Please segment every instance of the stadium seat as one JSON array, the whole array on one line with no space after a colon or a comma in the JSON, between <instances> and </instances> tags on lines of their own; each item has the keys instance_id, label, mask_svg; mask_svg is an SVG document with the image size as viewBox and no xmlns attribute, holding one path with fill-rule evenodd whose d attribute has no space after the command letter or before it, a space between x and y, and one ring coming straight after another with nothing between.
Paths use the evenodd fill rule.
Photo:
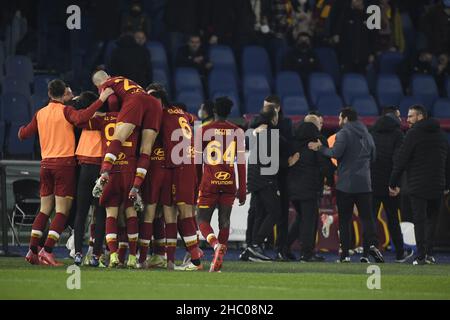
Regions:
<instances>
[{"instance_id":1,"label":"stadium seat","mask_svg":"<svg viewBox=\"0 0 450 320\"><path fill-rule=\"evenodd\" d=\"M325 72L331 75L336 85L339 86L341 79L340 68L337 56L335 50L331 48L325 47L321 47L314 50L319 60L319 62L323 72Z\"/></svg>"},{"instance_id":2,"label":"stadium seat","mask_svg":"<svg viewBox=\"0 0 450 320\"><path fill-rule=\"evenodd\" d=\"M317 105L316 106L318 111L324 115L335 116L337 116L344 105L342 99L336 94L330 94L322 96L318 99Z\"/></svg>"},{"instance_id":3,"label":"stadium seat","mask_svg":"<svg viewBox=\"0 0 450 320\"><path fill-rule=\"evenodd\" d=\"M437 118L445 118L450 119L450 98L441 98L435 101L433 108L433 116Z\"/></svg>"},{"instance_id":4,"label":"stadium seat","mask_svg":"<svg viewBox=\"0 0 450 320\"><path fill-rule=\"evenodd\" d=\"M225 68L236 72L236 63L235 59L234 54L230 47L223 45L212 45L209 50L209 59L212 63L214 68Z\"/></svg>"},{"instance_id":5,"label":"stadium seat","mask_svg":"<svg viewBox=\"0 0 450 320\"><path fill-rule=\"evenodd\" d=\"M343 74L342 83L342 96L344 100L347 105L351 105L354 99L360 97L365 97L370 95L368 87L367 82L363 75L354 73L349 73L344 75Z\"/></svg>"},{"instance_id":6,"label":"stadium seat","mask_svg":"<svg viewBox=\"0 0 450 320\"><path fill-rule=\"evenodd\" d=\"M184 90L177 93L176 100L183 103L187 106L187 111L195 115L197 114L199 108L204 101L204 98L202 93L194 90L195 91L191 90L187 89L189 90Z\"/></svg>"},{"instance_id":7,"label":"stadium seat","mask_svg":"<svg viewBox=\"0 0 450 320\"><path fill-rule=\"evenodd\" d=\"M5 122L1 121L0 122L0 156L4 155L3 154L5 138Z\"/></svg>"},{"instance_id":8,"label":"stadium seat","mask_svg":"<svg viewBox=\"0 0 450 320\"><path fill-rule=\"evenodd\" d=\"M318 101L320 96L331 95L336 95L336 88L332 78L329 74L325 73L312 73L309 78L309 94L311 102L313 106L317 106Z\"/></svg>"},{"instance_id":9,"label":"stadium seat","mask_svg":"<svg viewBox=\"0 0 450 320\"><path fill-rule=\"evenodd\" d=\"M256 93L255 93L248 95L245 101L245 108L244 113L249 114L257 114L261 112L266 94Z\"/></svg>"},{"instance_id":10,"label":"stadium seat","mask_svg":"<svg viewBox=\"0 0 450 320\"><path fill-rule=\"evenodd\" d=\"M37 75L34 77L33 86L33 91L34 95L45 96L49 95L48 94L48 83L56 78L55 76L51 75L43 74L45 75Z\"/></svg>"},{"instance_id":11,"label":"stadium seat","mask_svg":"<svg viewBox=\"0 0 450 320\"><path fill-rule=\"evenodd\" d=\"M432 75L416 74L412 76L411 83L412 96L419 97L424 101L425 106L429 111L435 100L439 97L438 89L436 83Z\"/></svg>"},{"instance_id":12,"label":"stadium seat","mask_svg":"<svg viewBox=\"0 0 450 320\"><path fill-rule=\"evenodd\" d=\"M25 122L21 121L12 123L10 127L8 136L8 140L6 144L6 152L10 157L19 156L26 156L29 158L31 158L34 152L34 137L26 140L20 141L17 134L19 129Z\"/></svg>"},{"instance_id":13,"label":"stadium seat","mask_svg":"<svg viewBox=\"0 0 450 320\"><path fill-rule=\"evenodd\" d=\"M40 109L44 107L49 104L49 100L48 96L37 95L33 95L33 96L31 100L31 114L32 116Z\"/></svg>"},{"instance_id":14,"label":"stadium seat","mask_svg":"<svg viewBox=\"0 0 450 320\"><path fill-rule=\"evenodd\" d=\"M289 71L285 71L277 74L275 83L276 89L276 93L282 98L288 96L305 96L303 85L300 77L297 72Z\"/></svg>"},{"instance_id":15,"label":"stadium seat","mask_svg":"<svg viewBox=\"0 0 450 320\"><path fill-rule=\"evenodd\" d=\"M263 75L266 77L268 83L271 84L272 80L272 74L270 62L268 54L265 48L257 46L247 46L243 48L242 59L242 72L243 76L256 74Z\"/></svg>"},{"instance_id":16,"label":"stadium seat","mask_svg":"<svg viewBox=\"0 0 450 320\"><path fill-rule=\"evenodd\" d=\"M155 41L151 41L146 44L146 45L149 50L151 54L151 57L152 67L156 67L163 68L168 72L169 68L166 51L164 47L160 42Z\"/></svg>"},{"instance_id":17,"label":"stadium seat","mask_svg":"<svg viewBox=\"0 0 450 320\"><path fill-rule=\"evenodd\" d=\"M188 90L192 90L196 91L203 92L203 89L199 74L197 70L193 68L177 68L175 72L175 84L176 92L178 93L182 91Z\"/></svg>"},{"instance_id":18,"label":"stadium seat","mask_svg":"<svg viewBox=\"0 0 450 320\"><path fill-rule=\"evenodd\" d=\"M1 96L1 114L0 118L7 122L18 122L22 121L25 122L29 121L30 117L29 112L29 100L25 96L18 94L12 93L8 93Z\"/></svg>"},{"instance_id":19,"label":"stadium seat","mask_svg":"<svg viewBox=\"0 0 450 320\"><path fill-rule=\"evenodd\" d=\"M400 80L397 75L385 74L381 74L378 78L376 88L376 97L380 106L390 106L388 105L398 106L403 98L403 93L402 86Z\"/></svg>"},{"instance_id":20,"label":"stadium seat","mask_svg":"<svg viewBox=\"0 0 450 320\"><path fill-rule=\"evenodd\" d=\"M448 98L449 97L450 99L450 76L447 76L445 83L445 90Z\"/></svg>"},{"instance_id":21,"label":"stadium seat","mask_svg":"<svg viewBox=\"0 0 450 320\"><path fill-rule=\"evenodd\" d=\"M153 66L153 72L152 70L153 78L153 82L155 82L159 83L164 86L166 90L170 97L171 88L170 87L170 83L168 75L165 69L164 68L156 67Z\"/></svg>"},{"instance_id":22,"label":"stadium seat","mask_svg":"<svg viewBox=\"0 0 450 320\"><path fill-rule=\"evenodd\" d=\"M303 96L285 96L282 100L282 108L283 114L288 115L303 115L309 112L309 106L307 101L305 97Z\"/></svg>"},{"instance_id":23,"label":"stadium seat","mask_svg":"<svg viewBox=\"0 0 450 320\"><path fill-rule=\"evenodd\" d=\"M110 60L111 60L112 53L117 46L117 42L114 40L109 40L106 46L104 57L104 62L108 65L110 64Z\"/></svg>"},{"instance_id":24,"label":"stadium seat","mask_svg":"<svg viewBox=\"0 0 450 320\"><path fill-rule=\"evenodd\" d=\"M265 76L261 75L257 75L253 74L254 75L244 75L243 86L244 97L246 98L250 95L257 94L266 96L270 94L271 93L270 86L265 77Z\"/></svg>"},{"instance_id":25,"label":"stadium seat","mask_svg":"<svg viewBox=\"0 0 450 320\"><path fill-rule=\"evenodd\" d=\"M277 73L281 71L283 68L284 61L286 56L293 50L291 47L287 46L282 46L277 49L275 59L275 70Z\"/></svg>"},{"instance_id":26,"label":"stadium seat","mask_svg":"<svg viewBox=\"0 0 450 320\"><path fill-rule=\"evenodd\" d=\"M229 98L229 99L233 101L233 106L231 110L230 117L234 118L241 117L241 112L239 96L238 96L237 92L235 92L229 91L231 92L223 91L216 91L211 97L212 101L219 97L225 96Z\"/></svg>"},{"instance_id":27,"label":"stadium seat","mask_svg":"<svg viewBox=\"0 0 450 320\"><path fill-rule=\"evenodd\" d=\"M402 53L398 52L393 52L389 51L381 54L379 58L378 65L379 63L379 73L384 74L395 74L397 71L397 69L402 62L404 57Z\"/></svg>"},{"instance_id":28,"label":"stadium seat","mask_svg":"<svg viewBox=\"0 0 450 320\"><path fill-rule=\"evenodd\" d=\"M210 97L214 96L216 92L222 91L226 91L226 92L230 91L237 94L238 90L238 86L236 80L235 73L231 69L215 68L209 73L208 79L208 89Z\"/></svg>"},{"instance_id":29,"label":"stadium seat","mask_svg":"<svg viewBox=\"0 0 450 320\"><path fill-rule=\"evenodd\" d=\"M425 106L425 104L424 100L420 97L408 96L406 96L401 100L399 110L400 108L401 115L402 117L406 117L408 113L409 107L413 105L421 105Z\"/></svg>"},{"instance_id":30,"label":"stadium seat","mask_svg":"<svg viewBox=\"0 0 450 320\"><path fill-rule=\"evenodd\" d=\"M27 97L30 97L31 93L30 91L30 87L29 83L21 79L14 77L10 76L6 76L3 80L2 85L2 94L10 93L14 93L21 94Z\"/></svg>"},{"instance_id":31,"label":"stadium seat","mask_svg":"<svg viewBox=\"0 0 450 320\"><path fill-rule=\"evenodd\" d=\"M13 56L8 56L6 59L5 64L6 76L12 76L23 80L29 84L33 81L33 77L34 75L32 63L30 58L26 56L18 55Z\"/></svg>"},{"instance_id":32,"label":"stadium seat","mask_svg":"<svg viewBox=\"0 0 450 320\"><path fill-rule=\"evenodd\" d=\"M376 116L380 113L379 112L377 105L374 98L371 96L368 96L364 97L356 97L353 101L352 105L355 110L357 111L358 115L363 116Z\"/></svg>"}]
</instances>

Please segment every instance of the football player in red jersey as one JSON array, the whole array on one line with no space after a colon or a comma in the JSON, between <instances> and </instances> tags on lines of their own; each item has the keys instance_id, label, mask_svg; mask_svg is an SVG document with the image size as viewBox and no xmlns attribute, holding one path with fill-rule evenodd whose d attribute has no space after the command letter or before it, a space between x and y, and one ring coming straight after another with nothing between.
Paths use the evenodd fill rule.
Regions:
<instances>
[{"instance_id":1,"label":"football player in red jersey","mask_svg":"<svg viewBox=\"0 0 450 320\"><path fill-rule=\"evenodd\" d=\"M200 230L203 236L215 251L209 272L216 272L220 271L223 259L227 249L227 242L229 237L230 217L234 201L237 195L240 205L244 205L246 198L245 140L244 130L226 120L233 105L232 101L224 96L216 99L214 106L215 121L201 127L196 136L195 147L197 170L202 176L199 190L198 205L198 218ZM217 238L210 224L212 215L216 207L218 208L219 224L219 233ZM235 165L235 159L237 163L239 187L236 190ZM203 159L203 165L198 163Z\"/></svg>"},{"instance_id":2,"label":"football player in red jersey","mask_svg":"<svg viewBox=\"0 0 450 320\"><path fill-rule=\"evenodd\" d=\"M193 137L191 125L193 121L193 116L185 112L180 108L173 106L164 106L163 111L163 119L161 129L162 138L165 155L164 167L169 170L171 177L171 187L173 196L173 200L176 208L172 207L164 206L164 214L166 226L166 237L168 269L174 269L174 263L177 235L177 221L178 219L180 233L185 243L186 248L191 255L191 261L194 266L201 268L201 260L202 252L198 247L197 232L193 207L195 203L195 193L197 182L195 165L193 162ZM177 209L180 213L177 220Z\"/></svg>"},{"instance_id":3,"label":"football player in red jersey","mask_svg":"<svg viewBox=\"0 0 450 320\"><path fill-rule=\"evenodd\" d=\"M100 196L109 178L109 173L123 148L123 144L138 126L142 131L140 154L136 164L136 172L134 181L129 193L129 198L135 202L140 199L138 192L148 170L152 148L161 125L162 115L162 110L161 105L158 100L146 93L144 89L134 82L124 77L111 77L104 71L101 70L94 73L92 80L99 90L106 88L112 88L121 105L121 109L117 117L117 124L111 142L108 147L102 164L101 175L96 184L93 191L94 196Z\"/></svg>"},{"instance_id":4,"label":"football player in red jersey","mask_svg":"<svg viewBox=\"0 0 450 320\"><path fill-rule=\"evenodd\" d=\"M157 255L147 263L148 248L153 234L154 228L153 224L156 214L157 205L159 204L168 207L172 207L172 187L171 174L170 170L164 167L165 159L165 154L162 141L162 136L158 135L153 148L150 160L150 171L144 180L143 189L143 198L145 205L143 220L140 225L139 236L139 261L138 268L146 268L152 266L165 266L165 253L163 250L164 258ZM163 106L168 106L168 96L164 89L161 85L155 83L148 86L147 91L148 93L158 99ZM160 223L156 223L158 228L165 227ZM161 230L157 230L155 234L160 234Z\"/></svg>"},{"instance_id":5,"label":"football player in red jersey","mask_svg":"<svg viewBox=\"0 0 450 320\"><path fill-rule=\"evenodd\" d=\"M99 203L106 208L107 215L106 222L106 238L108 247L111 253L109 267L115 267L119 265L118 244L118 218L121 206L125 209L126 223L126 232L128 239L129 254L127 266L134 269L137 265L136 255L137 251L138 229L139 229L137 213L129 196L129 190L133 187L133 183L135 179L136 165L137 161L136 157L137 145L140 131L140 127L135 127L130 136L122 143L122 149L109 172L109 183L105 186ZM117 112L109 112L102 115L97 115L89 120L83 127L92 130L100 130L102 137L102 146L104 154L113 140L118 114ZM123 238L120 242L125 242Z\"/></svg>"}]
</instances>

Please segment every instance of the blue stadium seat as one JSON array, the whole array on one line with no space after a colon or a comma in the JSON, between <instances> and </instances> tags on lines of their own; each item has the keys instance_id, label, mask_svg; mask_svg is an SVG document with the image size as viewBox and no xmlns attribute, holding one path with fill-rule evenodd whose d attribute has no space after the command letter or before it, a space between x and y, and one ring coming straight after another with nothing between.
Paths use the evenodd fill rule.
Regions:
<instances>
[{"instance_id":1,"label":"blue stadium seat","mask_svg":"<svg viewBox=\"0 0 450 320\"><path fill-rule=\"evenodd\" d=\"M152 66L155 67L164 68L168 73L169 69L169 68L166 51L162 43L155 41L151 41L146 44L146 45L149 50L151 54L151 58Z\"/></svg>"},{"instance_id":2,"label":"blue stadium seat","mask_svg":"<svg viewBox=\"0 0 450 320\"><path fill-rule=\"evenodd\" d=\"M285 96L282 100L282 110L284 115L303 115L309 112L309 106L307 101L305 97L303 96Z\"/></svg>"},{"instance_id":3,"label":"blue stadium seat","mask_svg":"<svg viewBox=\"0 0 450 320\"><path fill-rule=\"evenodd\" d=\"M434 102L439 96L438 89L436 83L432 75L416 74L412 76L411 83L412 96L420 97L424 102L426 108L430 110Z\"/></svg>"},{"instance_id":4,"label":"blue stadium seat","mask_svg":"<svg viewBox=\"0 0 450 320\"><path fill-rule=\"evenodd\" d=\"M208 77L208 85L209 97L214 96L216 92L221 91L231 91L237 94L238 90L238 86L236 80L235 73L231 70L233 69L214 68L210 73Z\"/></svg>"},{"instance_id":5,"label":"blue stadium seat","mask_svg":"<svg viewBox=\"0 0 450 320\"><path fill-rule=\"evenodd\" d=\"M282 98L288 96L305 96L303 85L300 77L297 72L289 71L285 71L277 74L276 79L276 93Z\"/></svg>"},{"instance_id":6,"label":"blue stadium seat","mask_svg":"<svg viewBox=\"0 0 450 320\"><path fill-rule=\"evenodd\" d=\"M376 116L380 113L379 112L377 105L374 98L371 96L368 96L364 97L358 97L354 99L352 104L353 108L357 111L358 115L363 116Z\"/></svg>"},{"instance_id":7,"label":"blue stadium seat","mask_svg":"<svg viewBox=\"0 0 450 320\"><path fill-rule=\"evenodd\" d=\"M19 78L25 81L29 84L33 81L33 77L34 75L32 63L30 58L26 56L16 55L14 56L8 56L6 59L5 64L6 76L11 76Z\"/></svg>"},{"instance_id":8,"label":"blue stadium seat","mask_svg":"<svg viewBox=\"0 0 450 320\"><path fill-rule=\"evenodd\" d=\"M35 96L37 94L40 96L47 96L48 94L48 83L56 78L56 77L52 75L45 74L43 75L35 75L33 83L34 83L33 88L34 88L33 92Z\"/></svg>"},{"instance_id":9,"label":"blue stadium seat","mask_svg":"<svg viewBox=\"0 0 450 320\"><path fill-rule=\"evenodd\" d=\"M337 116L344 105L342 99L336 94L329 94L320 97L316 106L318 111L324 115L335 116Z\"/></svg>"},{"instance_id":10,"label":"blue stadium seat","mask_svg":"<svg viewBox=\"0 0 450 320\"><path fill-rule=\"evenodd\" d=\"M392 52L388 51L381 54L379 58L379 73L384 74L394 74L396 73L399 66L402 62L404 57L402 53L398 52Z\"/></svg>"},{"instance_id":11,"label":"blue stadium seat","mask_svg":"<svg viewBox=\"0 0 450 320\"><path fill-rule=\"evenodd\" d=\"M271 93L270 86L265 77L266 76L260 75L256 75L252 74L254 75L244 75L243 87L244 97L246 98L250 95L257 94L266 96L270 94Z\"/></svg>"},{"instance_id":12,"label":"blue stadium seat","mask_svg":"<svg viewBox=\"0 0 450 320\"><path fill-rule=\"evenodd\" d=\"M8 93L1 96L1 114L0 118L8 122L18 122L22 121L25 122L29 121L30 117L29 112L29 100L25 96L18 94L12 93Z\"/></svg>"},{"instance_id":13,"label":"blue stadium seat","mask_svg":"<svg viewBox=\"0 0 450 320\"><path fill-rule=\"evenodd\" d=\"M445 90L448 98L449 97L450 99L450 76L447 76L445 83Z\"/></svg>"},{"instance_id":14,"label":"blue stadium seat","mask_svg":"<svg viewBox=\"0 0 450 320\"><path fill-rule=\"evenodd\" d=\"M433 116L437 118L445 118L450 119L450 98L441 98L435 101L433 108Z\"/></svg>"},{"instance_id":15,"label":"blue stadium seat","mask_svg":"<svg viewBox=\"0 0 450 320\"><path fill-rule=\"evenodd\" d=\"M37 95L33 95L33 96L31 100L31 114L32 116L40 109L48 105L49 101L49 97L47 96Z\"/></svg>"},{"instance_id":16,"label":"blue stadium seat","mask_svg":"<svg viewBox=\"0 0 450 320\"><path fill-rule=\"evenodd\" d=\"M35 139L34 137L20 141L17 134L19 129L25 122L16 122L12 123L9 130L6 152L10 157L19 156L26 156L31 158L34 152L34 143Z\"/></svg>"},{"instance_id":17,"label":"blue stadium seat","mask_svg":"<svg viewBox=\"0 0 450 320\"><path fill-rule=\"evenodd\" d=\"M380 106L398 106L403 98L404 97L403 92L402 86L400 80L397 75L385 74L380 74L377 81L376 91L376 95L378 102Z\"/></svg>"},{"instance_id":18,"label":"blue stadium seat","mask_svg":"<svg viewBox=\"0 0 450 320\"><path fill-rule=\"evenodd\" d=\"M315 48L315 52L318 58L323 72L325 72L331 75L336 85L339 86L341 79L340 67L336 53L333 48L323 47Z\"/></svg>"},{"instance_id":19,"label":"blue stadium seat","mask_svg":"<svg viewBox=\"0 0 450 320\"><path fill-rule=\"evenodd\" d=\"M309 94L310 100L313 106L317 106L318 101L320 96L329 95L336 95L336 88L332 78L329 74L325 73L312 73L309 78Z\"/></svg>"},{"instance_id":20,"label":"blue stadium seat","mask_svg":"<svg viewBox=\"0 0 450 320\"><path fill-rule=\"evenodd\" d=\"M109 40L106 46L104 57L104 62L105 62L107 66L109 66L112 54L112 53L117 46L117 42L114 40Z\"/></svg>"},{"instance_id":21,"label":"blue stadium seat","mask_svg":"<svg viewBox=\"0 0 450 320\"><path fill-rule=\"evenodd\" d=\"M237 92L229 91L231 92L223 91L216 91L211 97L212 101L219 97L227 96L229 99L233 101L233 106L231 110L230 117L232 118L236 118L241 117L241 112L239 96L238 96Z\"/></svg>"},{"instance_id":22,"label":"blue stadium seat","mask_svg":"<svg viewBox=\"0 0 450 320\"><path fill-rule=\"evenodd\" d=\"M170 81L167 73L165 69L164 68L154 67L153 65L153 72L152 70L153 78L153 82L155 82L159 83L164 86L166 90L170 97L171 88L170 87Z\"/></svg>"},{"instance_id":23,"label":"blue stadium seat","mask_svg":"<svg viewBox=\"0 0 450 320\"><path fill-rule=\"evenodd\" d=\"M3 155L4 146L5 138L5 123L2 121L0 121L0 155Z\"/></svg>"},{"instance_id":24,"label":"blue stadium seat","mask_svg":"<svg viewBox=\"0 0 450 320\"><path fill-rule=\"evenodd\" d=\"M235 59L234 54L230 47L222 45L212 45L209 50L209 59L212 63L214 68L226 68L236 72L236 63Z\"/></svg>"},{"instance_id":25,"label":"blue stadium seat","mask_svg":"<svg viewBox=\"0 0 450 320\"><path fill-rule=\"evenodd\" d=\"M188 90L192 90L196 91L203 92L203 89L199 74L197 70L193 68L177 68L175 72L175 87L177 93L181 91Z\"/></svg>"},{"instance_id":26,"label":"blue stadium seat","mask_svg":"<svg viewBox=\"0 0 450 320\"><path fill-rule=\"evenodd\" d=\"M354 99L358 97L364 97L370 95L368 87L367 82L363 75L354 73L350 73L343 75L342 84L342 95L346 104L351 105Z\"/></svg>"},{"instance_id":27,"label":"blue stadium seat","mask_svg":"<svg viewBox=\"0 0 450 320\"><path fill-rule=\"evenodd\" d=\"M177 93L176 100L183 103L187 105L187 111L195 115L197 114L199 108L204 101L204 98L202 93L194 90L195 91L191 90L187 89L189 90L180 91Z\"/></svg>"},{"instance_id":28,"label":"blue stadium seat","mask_svg":"<svg viewBox=\"0 0 450 320\"><path fill-rule=\"evenodd\" d=\"M406 117L408 113L409 107L411 107L413 105L421 105L425 106L425 102L424 101L421 97L410 96L406 96L401 100L399 110L400 108L401 115L402 117Z\"/></svg>"},{"instance_id":29,"label":"blue stadium seat","mask_svg":"<svg viewBox=\"0 0 450 320\"><path fill-rule=\"evenodd\" d=\"M248 96L247 97L245 101L245 108L244 113L249 114L257 114L261 112L264 102L264 100L266 96L267 95L259 93L255 93Z\"/></svg>"},{"instance_id":30,"label":"blue stadium seat","mask_svg":"<svg viewBox=\"0 0 450 320\"><path fill-rule=\"evenodd\" d=\"M271 84L272 80L272 74L270 62L268 54L265 48L257 46L247 46L243 48L242 59L242 73L244 76L252 74L257 74L264 75L266 78L268 83Z\"/></svg>"},{"instance_id":31,"label":"blue stadium seat","mask_svg":"<svg viewBox=\"0 0 450 320\"><path fill-rule=\"evenodd\" d=\"M281 46L277 49L275 59L275 69L277 73L281 71L283 68L284 61L286 56L293 50L291 47L287 46Z\"/></svg>"},{"instance_id":32,"label":"blue stadium seat","mask_svg":"<svg viewBox=\"0 0 450 320\"><path fill-rule=\"evenodd\" d=\"M30 90L30 86L28 82L23 80L22 79L11 76L7 76L3 78L2 87L2 94L11 93L15 93L23 95L29 98L31 94Z\"/></svg>"}]
</instances>

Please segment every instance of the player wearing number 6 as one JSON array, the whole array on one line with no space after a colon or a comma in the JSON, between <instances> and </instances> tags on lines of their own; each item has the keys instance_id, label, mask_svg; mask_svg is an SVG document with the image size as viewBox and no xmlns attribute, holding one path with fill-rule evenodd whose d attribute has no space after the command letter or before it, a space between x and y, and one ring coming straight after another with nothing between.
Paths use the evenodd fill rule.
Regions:
<instances>
[{"instance_id":1,"label":"player wearing number 6","mask_svg":"<svg viewBox=\"0 0 450 320\"><path fill-rule=\"evenodd\" d=\"M230 217L234 201L237 195L240 205L245 204L246 194L245 143L245 138L243 130L226 120L233 105L232 101L225 97L217 98L214 104L215 121L203 126L196 135L195 150L199 179L201 178L198 201L198 212L199 228L203 236L215 251L214 257L209 272L217 272L221 269L223 258L226 252L230 225ZM214 209L218 207L219 225L219 233L217 238L210 224ZM237 168L240 188L236 189L235 169L235 161L237 161ZM201 161L203 158L203 166Z\"/></svg>"},{"instance_id":2,"label":"player wearing number 6","mask_svg":"<svg viewBox=\"0 0 450 320\"><path fill-rule=\"evenodd\" d=\"M140 155L137 161L135 179L129 194L130 199L140 206L138 193L141 185L145 178L150 161L150 156L153 146L155 140L160 128L162 119L162 108L159 101L146 93L144 89L132 81L123 77L111 77L103 70L95 72L91 79L100 91L105 88L111 88L121 104L121 108L117 117L117 121L112 140L108 147L102 164L101 175L96 184L93 190L93 195L97 197L101 196L104 187L109 179L109 174L123 147L123 145L135 129L140 129L142 137L140 148Z\"/></svg>"}]
</instances>

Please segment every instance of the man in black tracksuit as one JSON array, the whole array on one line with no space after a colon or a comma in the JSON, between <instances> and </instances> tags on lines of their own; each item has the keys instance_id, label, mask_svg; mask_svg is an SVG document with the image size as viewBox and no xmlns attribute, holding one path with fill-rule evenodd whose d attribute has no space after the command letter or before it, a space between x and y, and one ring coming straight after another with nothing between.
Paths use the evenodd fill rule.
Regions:
<instances>
[{"instance_id":1,"label":"man in black tracksuit","mask_svg":"<svg viewBox=\"0 0 450 320\"><path fill-rule=\"evenodd\" d=\"M267 127L261 130L255 130L256 141L252 145L250 149L250 155L248 167L248 174L247 187L248 191L252 193L252 200L255 207L253 212L254 218L253 224L251 233L251 244L247 249L248 259L252 261L269 261L273 260L265 254L262 245L265 239L269 236L272 231L273 227L279 220L281 212L281 201L277 175L278 167L273 174L262 171L274 164L272 158L279 157L279 154L271 154L271 144L279 141L273 141L277 123L278 123L278 115L274 105L270 105L260 116L262 121ZM260 150L264 144L267 146L267 154L271 159L271 163L265 165L260 157ZM253 163L252 159L257 160Z\"/></svg>"},{"instance_id":2,"label":"man in black tracksuit","mask_svg":"<svg viewBox=\"0 0 450 320\"><path fill-rule=\"evenodd\" d=\"M409 248L405 253L402 233L401 231L398 213L399 207L399 196L390 197L388 188L389 184L389 180L392 170L394 158L397 154L403 142L403 133L400 127L401 122L399 109L393 107L388 107L383 110L384 115L379 118L370 131L376 146L376 159L371 165L371 177L373 193L373 211L375 221L382 204L386 213L389 233L392 238L396 251L396 262L404 262L411 257L413 253Z\"/></svg>"},{"instance_id":3,"label":"man in black tracksuit","mask_svg":"<svg viewBox=\"0 0 450 320\"><path fill-rule=\"evenodd\" d=\"M443 196L450 189L450 173L449 144L437 121L427 117L427 113L424 107L419 105L413 105L408 112L408 123L411 127L407 134L395 160L389 184L390 195L396 196L400 191L400 178L403 172L407 172L407 181L415 228L415 235L418 253L413 265L432 264L436 262L433 256L433 242L440 205Z\"/></svg>"}]
</instances>

